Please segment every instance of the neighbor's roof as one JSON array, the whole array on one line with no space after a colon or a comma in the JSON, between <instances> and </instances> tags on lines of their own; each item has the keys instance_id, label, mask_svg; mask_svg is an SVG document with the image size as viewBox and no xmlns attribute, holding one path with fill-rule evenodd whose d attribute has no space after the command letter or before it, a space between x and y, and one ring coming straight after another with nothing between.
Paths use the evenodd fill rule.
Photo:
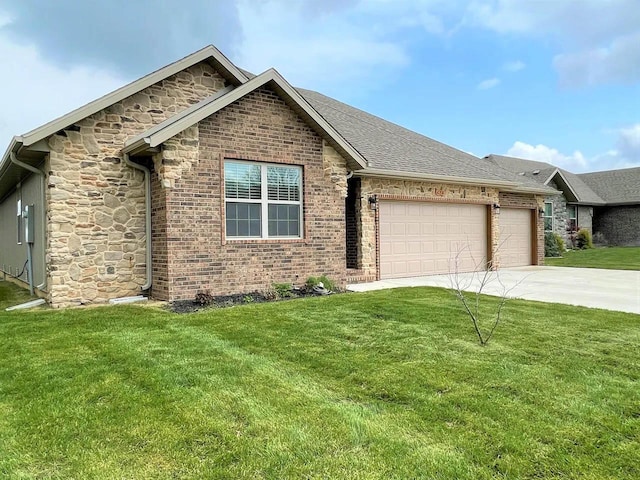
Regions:
<instances>
[{"instance_id":1,"label":"neighbor's roof","mask_svg":"<svg viewBox=\"0 0 640 480\"><path fill-rule=\"evenodd\" d=\"M635 204L640 203L640 167L596 172L591 173L579 174L578 177L582 180L601 197L602 197L607 204Z\"/></svg>"},{"instance_id":2,"label":"neighbor's roof","mask_svg":"<svg viewBox=\"0 0 640 480\"><path fill-rule=\"evenodd\" d=\"M577 175L548 163L506 156L492 154L485 157L501 167L519 175L524 178L528 178L541 184L548 185L552 179L558 187L564 192L568 200L578 203L592 205L604 204L606 202Z\"/></svg>"}]
</instances>

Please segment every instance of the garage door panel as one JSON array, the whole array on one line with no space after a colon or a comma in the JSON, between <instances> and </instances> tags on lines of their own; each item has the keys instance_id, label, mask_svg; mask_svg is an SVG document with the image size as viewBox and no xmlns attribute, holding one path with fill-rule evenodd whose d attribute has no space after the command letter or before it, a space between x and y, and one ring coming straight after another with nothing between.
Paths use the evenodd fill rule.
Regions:
<instances>
[{"instance_id":1,"label":"garage door panel","mask_svg":"<svg viewBox=\"0 0 640 480\"><path fill-rule=\"evenodd\" d=\"M500 267L504 268L508 267L523 266L530 265L532 257L532 239L531 230L532 226L531 217L531 210L527 209L502 208L499 215L499 223L500 233L498 251L500 263Z\"/></svg>"},{"instance_id":2,"label":"garage door panel","mask_svg":"<svg viewBox=\"0 0 640 480\"><path fill-rule=\"evenodd\" d=\"M385 278L442 273L449 273L451 261L461 249L461 256L467 259L460 263L460 271L470 271L483 264L486 253L487 238L486 231L486 207L482 205L435 203L382 201L379 206L380 210L381 277Z\"/></svg>"}]
</instances>

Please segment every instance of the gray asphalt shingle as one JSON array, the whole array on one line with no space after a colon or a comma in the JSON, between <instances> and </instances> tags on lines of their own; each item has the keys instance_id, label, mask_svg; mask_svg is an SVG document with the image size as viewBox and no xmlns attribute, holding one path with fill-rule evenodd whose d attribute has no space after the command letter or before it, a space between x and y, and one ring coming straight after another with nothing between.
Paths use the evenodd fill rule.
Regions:
<instances>
[{"instance_id":1,"label":"gray asphalt shingle","mask_svg":"<svg viewBox=\"0 0 640 480\"><path fill-rule=\"evenodd\" d=\"M556 170L560 171L573 192L574 192L578 203L597 205L606 203L590 186L586 184L580 176L566 170L558 168L551 164L544 162L529 160L513 157L492 154L484 158L492 161L497 165L523 177L531 179L543 185Z\"/></svg>"},{"instance_id":2,"label":"gray asphalt shingle","mask_svg":"<svg viewBox=\"0 0 640 480\"><path fill-rule=\"evenodd\" d=\"M579 174L578 177L582 180L601 197L609 204L636 203L640 203L640 167L623 169Z\"/></svg>"},{"instance_id":3,"label":"gray asphalt shingle","mask_svg":"<svg viewBox=\"0 0 640 480\"><path fill-rule=\"evenodd\" d=\"M480 179L490 181L508 181L520 183L529 187L541 188L540 184L530 179L520 177L488 160L479 158L358 109L316 92L298 88L299 93L355 148L366 158L371 168L386 170Z\"/></svg>"}]
</instances>

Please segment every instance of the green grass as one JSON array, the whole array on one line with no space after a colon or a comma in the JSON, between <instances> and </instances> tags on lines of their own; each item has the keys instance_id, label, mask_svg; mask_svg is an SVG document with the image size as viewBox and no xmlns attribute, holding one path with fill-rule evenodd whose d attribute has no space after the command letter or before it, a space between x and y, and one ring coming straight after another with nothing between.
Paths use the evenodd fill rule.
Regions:
<instances>
[{"instance_id":1,"label":"green grass","mask_svg":"<svg viewBox=\"0 0 640 480\"><path fill-rule=\"evenodd\" d=\"M5 310L6 308L36 299L36 297L31 297L28 290L21 288L10 282L0 280L0 312Z\"/></svg>"},{"instance_id":2,"label":"green grass","mask_svg":"<svg viewBox=\"0 0 640 480\"><path fill-rule=\"evenodd\" d=\"M490 478L635 479L640 477L640 316L515 300L507 305L505 321L488 347L478 347L470 324L449 292L440 289L414 288L249 305L180 316L149 307L130 306L0 313L0 478L213 478L486 479Z\"/></svg>"},{"instance_id":3,"label":"green grass","mask_svg":"<svg viewBox=\"0 0 640 480\"><path fill-rule=\"evenodd\" d=\"M552 266L611 269L630 270L640 270L640 247L600 247L596 248L583 250L571 250L563 253L563 258L545 258L545 265Z\"/></svg>"}]
</instances>

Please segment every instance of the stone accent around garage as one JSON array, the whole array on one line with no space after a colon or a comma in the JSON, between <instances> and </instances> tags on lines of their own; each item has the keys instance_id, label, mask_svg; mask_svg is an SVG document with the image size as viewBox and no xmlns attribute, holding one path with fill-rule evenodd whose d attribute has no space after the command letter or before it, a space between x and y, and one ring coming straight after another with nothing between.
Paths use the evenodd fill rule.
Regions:
<instances>
[{"instance_id":1,"label":"stone accent around garage","mask_svg":"<svg viewBox=\"0 0 640 480\"><path fill-rule=\"evenodd\" d=\"M110 298L139 294L145 279L145 198L143 173L125 165L120 153L126 141L223 88L226 81L207 63L203 62L187 69L72 125L49 138L50 152L45 164L47 175L48 230L47 261L48 265L49 301L54 307L106 302ZM172 169L187 170L197 161L197 156L171 157L171 144L165 155L168 170L162 172L163 180L174 182L177 175ZM191 141L198 131L189 130L175 140L183 150L193 152Z\"/></svg>"},{"instance_id":2,"label":"stone accent around garage","mask_svg":"<svg viewBox=\"0 0 640 480\"><path fill-rule=\"evenodd\" d=\"M361 242L359 250L359 270L362 277L379 278L378 266L377 226L377 211L369 208L367 199L373 196L386 199L408 200L441 202L445 201L462 203L467 202L491 205L498 202L498 189L488 187L455 185L409 180L378 178L362 176L361 181L361 196L363 204L361 214ZM494 228L491 234L492 249L494 252L499 240L498 229ZM498 220L495 211L491 209L491 224L496 226Z\"/></svg>"}]
</instances>

